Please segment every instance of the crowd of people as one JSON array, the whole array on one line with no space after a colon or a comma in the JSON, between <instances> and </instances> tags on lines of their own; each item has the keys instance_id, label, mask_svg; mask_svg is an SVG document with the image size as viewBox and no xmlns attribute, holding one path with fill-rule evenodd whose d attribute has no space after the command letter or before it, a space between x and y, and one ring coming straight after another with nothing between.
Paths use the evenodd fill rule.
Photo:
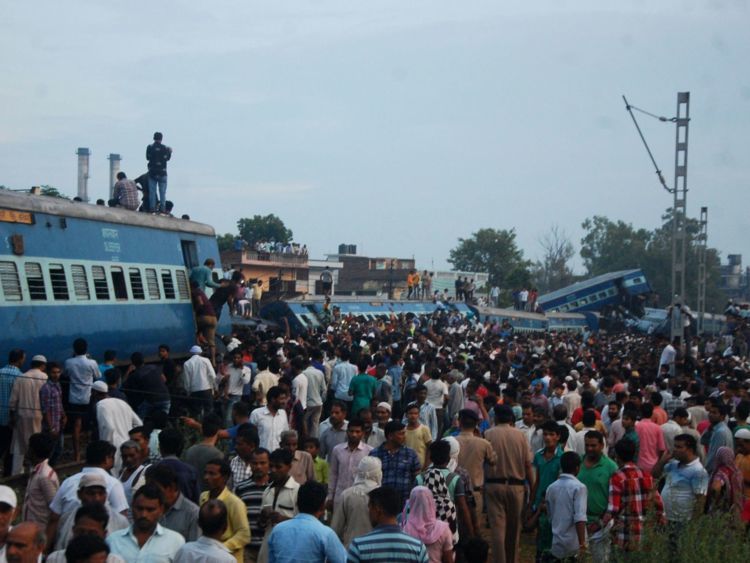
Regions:
<instances>
[{"instance_id":1,"label":"crowd of people","mask_svg":"<svg viewBox=\"0 0 750 563\"><path fill-rule=\"evenodd\" d=\"M619 560L643 549L649 535L663 530L676 547L689 520L705 515L722 515L740 527L750 518L750 403L747 364L737 353L741 339L695 340L685 345L650 336L578 334L516 335L509 325L483 324L455 313L440 311L431 316L394 316L376 321L340 316L318 331L297 336L259 331L228 335L223 353L195 344L184 362L174 360L168 346L159 346L159 362L146 364L141 350L123 362L110 350L97 363L82 338L73 343L72 356L59 362L14 349L0 372L0 449L6 475L26 473L23 495L0 485L0 561L35 561L44 553L49 561L177 561L483 562L510 562L520 562L521 531L535 531L537 561L571 561L589 554L596 561ZM69 450L62 440L71 431L74 460L82 459L83 469L63 480L55 468Z\"/></svg>"}]
</instances>

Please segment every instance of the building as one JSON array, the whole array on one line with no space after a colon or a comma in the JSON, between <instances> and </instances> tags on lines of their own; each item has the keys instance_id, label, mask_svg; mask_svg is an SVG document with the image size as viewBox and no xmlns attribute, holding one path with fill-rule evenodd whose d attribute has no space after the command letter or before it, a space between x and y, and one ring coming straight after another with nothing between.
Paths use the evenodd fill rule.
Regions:
<instances>
[{"instance_id":1,"label":"building","mask_svg":"<svg viewBox=\"0 0 750 563\"><path fill-rule=\"evenodd\" d=\"M226 268L240 271L247 281L262 280L267 298L290 298L309 292L309 260L306 254L266 252L244 249L225 251L221 253L222 266Z\"/></svg>"},{"instance_id":2,"label":"building","mask_svg":"<svg viewBox=\"0 0 750 563\"><path fill-rule=\"evenodd\" d=\"M308 282L307 295L323 295L320 277L323 271L328 268L332 274L333 280L331 295L337 294L339 283L339 273L343 266L342 262L331 260L313 259L309 259L308 264L309 268L308 273Z\"/></svg>"},{"instance_id":3,"label":"building","mask_svg":"<svg viewBox=\"0 0 750 563\"><path fill-rule=\"evenodd\" d=\"M336 293L340 295L369 295L386 296L390 294L397 299L406 288L406 279L409 272L415 269L415 259L384 257L369 257L356 254L356 246L343 244L339 246L339 254L327 254L327 261L343 265L338 273Z\"/></svg>"}]
</instances>

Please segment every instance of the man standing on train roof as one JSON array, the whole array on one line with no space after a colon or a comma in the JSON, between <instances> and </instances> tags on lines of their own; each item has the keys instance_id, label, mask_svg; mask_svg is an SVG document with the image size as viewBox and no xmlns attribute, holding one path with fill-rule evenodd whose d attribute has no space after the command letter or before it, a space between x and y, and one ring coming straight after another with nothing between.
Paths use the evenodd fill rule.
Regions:
<instances>
[{"instance_id":1,"label":"man standing on train roof","mask_svg":"<svg viewBox=\"0 0 750 563\"><path fill-rule=\"evenodd\" d=\"M151 211L159 211L163 212L165 208L167 185L167 161L171 160L172 148L162 144L163 136L161 132L155 132L153 137L154 143L147 147L146 158L148 162L149 180L149 207ZM159 207L157 210L156 193L157 185L159 190Z\"/></svg>"},{"instance_id":2,"label":"man standing on train roof","mask_svg":"<svg viewBox=\"0 0 750 563\"><path fill-rule=\"evenodd\" d=\"M196 283L201 291L205 291L206 287L210 287L216 289L220 288L221 284L214 281L212 275L215 265L215 261L211 258L209 258L204 261L204 265L193 267L190 272L190 281Z\"/></svg>"}]
</instances>

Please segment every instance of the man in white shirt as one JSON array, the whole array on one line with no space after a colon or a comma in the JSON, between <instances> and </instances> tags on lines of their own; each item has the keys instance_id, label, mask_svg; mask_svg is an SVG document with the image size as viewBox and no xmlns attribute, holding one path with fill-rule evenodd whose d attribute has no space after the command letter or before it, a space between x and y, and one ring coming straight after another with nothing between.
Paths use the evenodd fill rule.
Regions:
<instances>
[{"instance_id":1,"label":"man in white shirt","mask_svg":"<svg viewBox=\"0 0 750 563\"><path fill-rule=\"evenodd\" d=\"M91 473L102 475L106 481L107 499L112 510L127 516L129 508L122 483L109 473L114 464L115 447L107 441L100 440L91 442L87 446L84 466L80 472L69 477L62 482L50 505L50 516L47 528L47 536L50 542L55 538L61 516L75 509L79 505L78 491L80 482L84 475Z\"/></svg>"},{"instance_id":2,"label":"man in white shirt","mask_svg":"<svg viewBox=\"0 0 750 563\"><path fill-rule=\"evenodd\" d=\"M271 388L267 394L267 406L258 408L253 411L250 416L249 422L257 427L259 436L260 446L272 452L280 447L281 433L289 429L287 415L283 408L288 398L286 392L280 387L276 386Z\"/></svg>"},{"instance_id":3,"label":"man in white shirt","mask_svg":"<svg viewBox=\"0 0 750 563\"><path fill-rule=\"evenodd\" d=\"M184 363L183 368L183 381L185 390L189 395L191 399L190 404L191 415L193 418L200 417L212 411L212 404L213 394L216 384L216 373L209 359L202 356L202 351L201 347L196 345L190 348L191 358Z\"/></svg>"},{"instance_id":4,"label":"man in white shirt","mask_svg":"<svg viewBox=\"0 0 750 563\"><path fill-rule=\"evenodd\" d=\"M242 399L244 385L250 383L252 373L249 367L245 366L243 363L242 353L238 348L232 354L232 364L227 368L226 383L224 391L224 398L226 401L226 425L231 427L232 421L232 409L234 405Z\"/></svg>"},{"instance_id":5,"label":"man in white shirt","mask_svg":"<svg viewBox=\"0 0 750 563\"><path fill-rule=\"evenodd\" d=\"M303 422L306 436L319 437L319 427L323 404L327 391L327 387L324 373L310 363L305 369L303 373L307 378L308 383L307 392L307 406ZM314 350L311 354L312 359L322 360L322 355L319 350Z\"/></svg>"},{"instance_id":6,"label":"man in white shirt","mask_svg":"<svg viewBox=\"0 0 750 563\"><path fill-rule=\"evenodd\" d=\"M304 411L307 407L308 383L307 377L303 372L306 366L307 362L304 358L298 356L292 359L291 365L294 376L292 380L292 394L295 400L300 402L300 405Z\"/></svg>"},{"instance_id":7,"label":"man in white shirt","mask_svg":"<svg viewBox=\"0 0 750 563\"><path fill-rule=\"evenodd\" d=\"M137 416L128 403L120 399L108 397L108 385L103 381L96 381L92 387L92 398L96 406L96 415L99 434L100 439L108 441L115 446L116 450L114 465L115 474L119 474L122 462L120 447L125 441L129 440L129 432L132 428L143 425L142 420Z\"/></svg>"},{"instance_id":8,"label":"man in white shirt","mask_svg":"<svg viewBox=\"0 0 750 563\"><path fill-rule=\"evenodd\" d=\"M660 357L659 366L668 365L670 375L674 375L674 366L676 355L676 351L673 345L667 341L666 345L663 349Z\"/></svg>"},{"instance_id":9,"label":"man in white shirt","mask_svg":"<svg viewBox=\"0 0 750 563\"><path fill-rule=\"evenodd\" d=\"M444 426L444 407L448 400L449 392L448 385L441 378L441 371L437 368L433 368L430 374L430 379L425 381L424 385L427 390L427 394L426 401L435 408L438 422L438 432L437 436L441 436Z\"/></svg>"},{"instance_id":10,"label":"man in white shirt","mask_svg":"<svg viewBox=\"0 0 750 563\"><path fill-rule=\"evenodd\" d=\"M209 499L200 509L198 523L202 531L203 535L195 541L187 543L180 548L174 559L174 563L234 563L235 559L229 550L224 545L221 540L228 526L228 517L226 505L220 499Z\"/></svg>"}]
</instances>

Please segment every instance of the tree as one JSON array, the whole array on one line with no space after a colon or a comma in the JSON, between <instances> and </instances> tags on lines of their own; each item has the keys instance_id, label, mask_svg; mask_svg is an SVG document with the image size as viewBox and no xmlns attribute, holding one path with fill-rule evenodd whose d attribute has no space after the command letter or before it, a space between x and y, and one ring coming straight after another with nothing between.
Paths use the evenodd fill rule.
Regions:
<instances>
[{"instance_id":1,"label":"tree","mask_svg":"<svg viewBox=\"0 0 750 563\"><path fill-rule=\"evenodd\" d=\"M643 270L650 285L659 298L659 306L666 306L671 301L672 227L672 212L669 208L662 218L663 224L656 230L638 229L621 221L614 222L605 217L597 216L586 220L582 225L587 232L581 241L581 254L589 276L620 270L638 268ZM698 259L697 236L700 227L696 219L686 219L686 268L685 277L686 295L682 298L693 310L697 305L697 285ZM706 312L720 311L725 300L720 287L720 264L719 251L708 247L706 255Z\"/></svg>"},{"instance_id":2,"label":"tree","mask_svg":"<svg viewBox=\"0 0 750 563\"><path fill-rule=\"evenodd\" d=\"M64 194L54 187L49 185L42 185L40 190L40 194L45 196L52 197L69 200L72 198ZM11 190L13 189L4 185L0 185L0 189L5 190ZM27 191L25 190L14 190L17 191Z\"/></svg>"},{"instance_id":3,"label":"tree","mask_svg":"<svg viewBox=\"0 0 750 563\"><path fill-rule=\"evenodd\" d=\"M631 224L627 224L622 221L615 222L603 216L595 216L584 221L582 227L587 232L581 241L581 249L580 253L589 276L594 276L613 271L642 267L653 233L645 229L635 229Z\"/></svg>"},{"instance_id":4,"label":"tree","mask_svg":"<svg viewBox=\"0 0 750 563\"><path fill-rule=\"evenodd\" d=\"M541 293L552 291L573 283L574 275L569 263L575 254L573 245L566 232L557 225L553 225L538 241L543 250L542 260L536 262L533 268L533 281Z\"/></svg>"},{"instance_id":5,"label":"tree","mask_svg":"<svg viewBox=\"0 0 750 563\"><path fill-rule=\"evenodd\" d=\"M63 199L70 200L71 198L61 192L56 188L52 186L48 185L41 185L41 195Z\"/></svg>"},{"instance_id":6,"label":"tree","mask_svg":"<svg viewBox=\"0 0 750 563\"><path fill-rule=\"evenodd\" d=\"M234 243L236 236L230 233L227 233L223 235L217 235L217 241L219 252L223 252L234 248Z\"/></svg>"},{"instance_id":7,"label":"tree","mask_svg":"<svg viewBox=\"0 0 750 563\"><path fill-rule=\"evenodd\" d=\"M242 218L238 220L237 227L241 238L251 245L261 241L269 241L280 242L285 244L289 242L293 239L293 234L291 230L286 227L281 219L273 214L264 216L256 215L251 218Z\"/></svg>"},{"instance_id":8,"label":"tree","mask_svg":"<svg viewBox=\"0 0 750 563\"><path fill-rule=\"evenodd\" d=\"M477 231L468 239L459 238L457 247L450 250L448 262L452 264L454 270L478 272L484 272L489 274L489 285L496 285L501 289L506 290L528 284L530 279L530 262L524 259L523 252L517 246L515 230L485 228Z\"/></svg>"}]
</instances>

